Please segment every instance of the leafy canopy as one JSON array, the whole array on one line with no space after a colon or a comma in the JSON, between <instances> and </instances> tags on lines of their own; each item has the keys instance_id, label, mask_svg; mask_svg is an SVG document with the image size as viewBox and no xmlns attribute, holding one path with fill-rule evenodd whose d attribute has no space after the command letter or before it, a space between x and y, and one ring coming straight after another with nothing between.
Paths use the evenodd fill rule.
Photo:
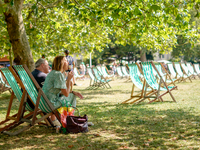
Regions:
<instances>
[{"instance_id":1,"label":"leafy canopy","mask_svg":"<svg viewBox=\"0 0 200 150\"><path fill-rule=\"evenodd\" d=\"M59 1L51 0L40 0L36 1L32 0L25 0L22 12L23 13L24 23L30 44L34 57L40 57L42 52L46 55L57 55L62 52L62 48L67 48L74 52L84 52L89 53L94 49L101 51L103 47L109 46L110 39L108 38L108 34L116 33L116 43L121 45L132 44L138 47L145 47L148 49L158 49L162 51L169 51L172 49L173 45L177 43L177 35L181 35L188 38L191 43L196 43L199 36L189 23L191 17L189 13L190 9L195 9L197 12L197 17L199 16L198 12L200 3L196 0L130 0L123 1L119 0L69 0L57 0ZM1 53L5 53L5 50L10 48L9 39L6 29L5 19L3 14L6 10L6 7L13 7L14 0L11 0L9 4L3 6L5 7L0 7L0 36L1 40L0 45Z\"/></svg>"}]
</instances>

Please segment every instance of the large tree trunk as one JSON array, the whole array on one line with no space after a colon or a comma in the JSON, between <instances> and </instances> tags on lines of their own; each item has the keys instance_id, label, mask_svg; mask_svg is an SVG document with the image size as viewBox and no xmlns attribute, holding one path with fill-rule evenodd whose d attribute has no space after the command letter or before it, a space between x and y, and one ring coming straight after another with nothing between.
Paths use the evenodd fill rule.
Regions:
<instances>
[{"instance_id":1,"label":"large tree trunk","mask_svg":"<svg viewBox=\"0 0 200 150\"><path fill-rule=\"evenodd\" d=\"M5 16L5 20L7 23L7 30L9 35L10 41L12 45L12 49L14 54L14 59L15 57L16 64L26 64L27 66L30 70L31 72L34 68L34 62L30 48L25 29L23 21L22 12L23 0L14 0L14 4L13 6L9 6L7 10L4 14ZM5 0L5 4L6 3L9 1Z\"/></svg>"},{"instance_id":2,"label":"large tree trunk","mask_svg":"<svg viewBox=\"0 0 200 150\"><path fill-rule=\"evenodd\" d=\"M141 62L143 62L147 61L146 56L146 52L145 52L141 50L140 53L140 58Z\"/></svg>"}]
</instances>

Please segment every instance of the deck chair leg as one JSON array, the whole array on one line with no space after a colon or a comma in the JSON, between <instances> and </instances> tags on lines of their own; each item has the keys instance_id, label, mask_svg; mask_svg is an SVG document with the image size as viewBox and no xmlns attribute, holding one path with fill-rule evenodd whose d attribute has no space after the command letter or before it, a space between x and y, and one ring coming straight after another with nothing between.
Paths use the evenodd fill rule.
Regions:
<instances>
[{"instance_id":1,"label":"deck chair leg","mask_svg":"<svg viewBox=\"0 0 200 150\"><path fill-rule=\"evenodd\" d=\"M32 125L36 124L35 123L37 113L38 109L41 96L41 90L39 90L38 93L38 95L35 107L33 115L33 118L31 124Z\"/></svg>"},{"instance_id":2,"label":"deck chair leg","mask_svg":"<svg viewBox=\"0 0 200 150\"><path fill-rule=\"evenodd\" d=\"M12 92L11 95L9 104L6 117L7 118L10 114L11 109L14 97L14 92Z\"/></svg>"}]
</instances>

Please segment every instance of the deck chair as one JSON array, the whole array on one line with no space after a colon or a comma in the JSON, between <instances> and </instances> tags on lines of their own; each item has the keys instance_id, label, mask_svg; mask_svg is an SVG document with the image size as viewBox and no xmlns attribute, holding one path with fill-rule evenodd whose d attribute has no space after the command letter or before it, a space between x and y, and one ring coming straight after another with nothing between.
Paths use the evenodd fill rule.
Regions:
<instances>
[{"instance_id":1,"label":"deck chair","mask_svg":"<svg viewBox=\"0 0 200 150\"><path fill-rule=\"evenodd\" d=\"M179 83L181 79L181 75L180 77L179 74L175 71L173 63L169 63L167 64L169 71L170 74L173 80L173 78L176 79Z\"/></svg>"},{"instance_id":2,"label":"deck chair","mask_svg":"<svg viewBox=\"0 0 200 150\"><path fill-rule=\"evenodd\" d=\"M196 63L193 65L194 67L195 72L198 74L199 77L200 73L199 65L200 64Z\"/></svg>"},{"instance_id":3,"label":"deck chair","mask_svg":"<svg viewBox=\"0 0 200 150\"><path fill-rule=\"evenodd\" d=\"M189 77L187 78L193 79L191 78L195 78L193 74L190 72L188 67L187 67L185 63L181 63L180 61L180 65L182 69L182 71Z\"/></svg>"},{"instance_id":4,"label":"deck chair","mask_svg":"<svg viewBox=\"0 0 200 150\"><path fill-rule=\"evenodd\" d=\"M154 63L156 68L160 74L160 75L163 79L165 83L166 82L167 85L174 84L172 85L176 86L175 83L175 82L179 80L175 79L172 79L171 77L166 70L162 64L163 63ZM157 75L159 79L159 75L157 73ZM163 72L164 70L164 74Z\"/></svg>"},{"instance_id":5,"label":"deck chair","mask_svg":"<svg viewBox=\"0 0 200 150\"><path fill-rule=\"evenodd\" d=\"M103 74L102 67L100 66L96 66L96 67L101 74L102 76Z\"/></svg>"},{"instance_id":6,"label":"deck chair","mask_svg":"<svg viewBox=\"0 0 200 150\"><path fill-rule=\"evenodd\" d=\"M124 76L129 78L130 76L126 66L121 66L122 74L123 72Z\"/></svg>"},{"instance_id":7,"label":"deck chair","mask_svg":"<svg viewBox=\"0 0 200 150\"><path fill-rule=\"evenodd\" d=\"M104 66L102 66L101 69L100 69L102 74L104 78L108 79L112 79L113 81L114 74L109 74L108 69ZM99 70L98 67L97 69Z\"/></svg>"},{"instance_id":8,"label":"deck chair","mask_svg":"<svg viewBox=\"0 0 200 150\"><path fill-rule=\"evenodd\" d=\"M188 80L189 78L190 82L192 82L190 78L190 75L189 77L181 66L179 62L173 62L174 66L175 69L178 74L181 78L180 77L180 81L186 81L187 78Z\"/></svg>"},{"instance_id":9,"label":"deck chair","mask_svg":"<svg viewBox=\"0 0 200 150\"><path fill-rule=\"evenodd\" d=\"M194 67L190 62L186 62L186 65L189 70L189 71L194 77L194 79L197 75L200 79L200 75L195 72Z\"/></svg>"},{"instance_id":10,"label":"deck chair","mask_svg":"<svg viewBox=\"0 0 200 150\"><path fill-rule=\"evenodd\" d=\"M84 75L80 75L80 74L77 68L75 67L73 71L74 71L74 77L77 79L81 79L85 76Z\"/></svg>"},{"instance_id":11,"label":"deck chair","mask_svg":"<svg viewBox=\"0 0 200 150\"><path fill-rule=\"evenodd\" d=\"M166 82L164 82L164 80L161 76L154 64L153 62L142 62L141 65L144 77L144 78L146 81L144 94L144 98L139 101L138 103L142 102L143 101L147 98L151 98L154 100L150 100L149 103L151 103L157 100L161 100L163 102L162 96L163 96L168 93L169 93L173 101L176 102L175 99L172 94L171 91L177 88L177 86L167 86ZM160 80L158 84L156 78L153 73L152 66L156 71L159 76ZM148 96L146 95L148 86L149 87L151 87L154 91L150 94ZM165 85L163 86L165 87L161 87L161 84ZM163 91L163 92L161 95L160 92Z\"/></svg>"},{"instance_id":12,"label":"deck chair","mask_svg":"<svg viewBox=\"0 0 200 150\"><path fill-rule=\"evenodd\" d=\"M102 86L103 84L103 87L110 88L111 88L110 84L108 83L112 80L108 79L105 79L102 74L98 71L96 67L93 67L92 69L96 80L101 83Z\"/></svg>"},{"instance_id":13,"label":"deck chair","mask_svg":"<svg viewBox=\"0 0 200 150\"><path fill-rule=\"evenodd\" d=\"M0 93L2 93L6 91L9 91L11 94L11 88L9 84L7 83L7 79L6 81L4 77L0 72Z\"/></svg>"},{"instance_id":14,"label":"deck chair","mask_svg":"<svg viewBox=\"0 0 200 150\"><path fill-rule=\"evenodd\" d=\"M24 86L29 98L34 104L35 106L32 119L30 123L30 126L32 126L44 120L48 119L50 115L54 114L59 121L60 119L60 117L58 113L57 108L54 108L50 101L48 99L35 79L29 70L26 65L16 65L12 67L14 71L12 72L16 72ZM41 110L44 114L41 118L37 119L36 116L38 111L40 111ZM52 122L50 125L53 126ZM9 69L11 69L10 67Z\"/></svg>"},{"instance_id":15,"label":"deck chair","mask_svg":"<svg viewBox=\"0 0 200 150\"><path fill-rule=\"evenodd\" d=\"M127 100L123 101L122 104L127 104L125 103L129 104L127 103L131 104L135 103L143 98L144 98L144 91L146 80L141 81L140 75L141 74L137 73L141 71L141 68L136 65L138 64L128 64L130 77L133 83L131 94L131 97ZM150 92L145 95L147 95L151 94L155 91L153 89L149 88L146 90ZM136 87L141 90L140 91L138 94L134 94L135 87Z\"/></svg>"},{"instance_id":16,"label":"deck chair","mask_svg":"<svg viewBox=\"0 0 200 150\"><path fill-rule=\"evenodd\" d=\"M87 68L90 79L90 85L85 89L98 89L98 88L103 86L103 84L95 78L95 77L91 68L87 67L89 68Z\"/></svg>"},{"instance_id":17,"label":"deck chair","mask_svg":"<svg viewBox=\"0 0 200 150\"><path fill-rule=\"evenodd\" d=\"M126 77L123 73L121 67L122 66L118 66L116 67L116 71L117 73L119 78L123 78Z\"/></svg>"},{"instance_id":18,"label":"deck chair","mask_svg":"<svg viewBox=\"0 0 200 150\"><path fill-rule=\"evenodd\" d=\"M0 70L8 82L11 87L12 90L10 100L7 111L6 117L0 124L2 127L4 124L4 127L0 128L0 132L3 133L5 133L11 135L16 135L31 127L31 120L30 120L33 116L34 112L32 107L27 103L26 103L28 95L28 94L23 84L14 71L12 67L8 67L10 68L1 68ZM10 114L12 110L12 105L15 95L18 100L20 104L17 113L11 116ZM10 132L12 129L24 123L26 122L30 123L26 126L22 128L21 128L14 132ZM40 110L34 113L39 114L43 116L43 112ZM48 126L49 124L50 126L51 121L50 123L48 120L45 120ZM30 112L27 114L25 114L25 112Z\"/></svg>"}]
</instances>

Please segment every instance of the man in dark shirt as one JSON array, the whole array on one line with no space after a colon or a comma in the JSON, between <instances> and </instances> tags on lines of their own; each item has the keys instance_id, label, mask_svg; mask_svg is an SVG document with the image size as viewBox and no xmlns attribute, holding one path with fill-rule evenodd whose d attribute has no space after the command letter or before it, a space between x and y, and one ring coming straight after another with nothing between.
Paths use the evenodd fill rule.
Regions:
<instances>
[{"instance_id":1,"label":"man in dark shirt","mask_svg":"<svg viewBox=\"0 0 200 150\"><path fill-rule=\"evenodd\" d=\"M40 86L41 88L43 85L47 75L49 72L49 66L47 60L46 60L42 58L40 58L35 64L36 69L32 72L32 74Z\"/></svg>"},{"instance_id":2,"label":"man in dark shirt","mask_svg":"<svg viewBox=\"0 0 200 150\"><path fill-rule=\"evenodd\" d=\"M49 72L49 68L48 61L42 58L40 58L40 59L36 61L35 65L36 69L32 72L32 74L42 89L42 87L43 85L47 75ZM27 102L32 109L34 109L34 106L28 97Z\"/></svg>"}]
</instances>

